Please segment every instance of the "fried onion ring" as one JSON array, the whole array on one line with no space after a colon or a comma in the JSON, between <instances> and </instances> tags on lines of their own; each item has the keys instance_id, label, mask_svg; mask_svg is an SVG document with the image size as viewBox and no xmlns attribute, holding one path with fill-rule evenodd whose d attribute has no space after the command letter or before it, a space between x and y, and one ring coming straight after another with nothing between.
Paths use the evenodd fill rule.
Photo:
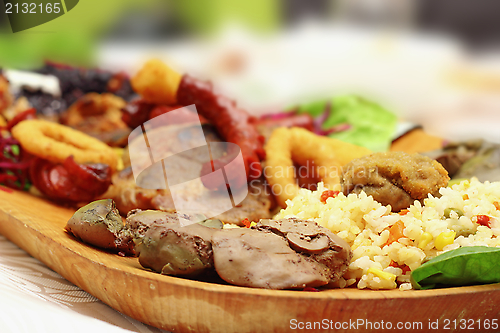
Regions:
<instances>
[{"instance_id":1,"label":"fried onion ring","mask_svg":"<svg viewBox=\"0 0 500 333\"><path fill-rule=\"evenodd\" d=\"M308 171L314 173L315 177L324 182L325 186L332 190L340 190L340 176L342 172L342 167L353 159L372 153L369 149L323 136L319 136L303 128L286 128L282 127L274 130L265 146L266 154L265 168L264 173L278 202L282 207L286 207L286 200L291 199L297 195L300 188L295 177L294 162L300 165L312 165L312 169Z\"/></svg>"},{"instance_id":2,"label":"fried onion ring","mask_svg":"<svg viewBox=\"0 0 500 333\"><path fill-rule=\"evenodd\" d=\"M55 163L63 163L71 155L78 164L92 163L98 163L107 164L112 170L116 170L118 159L117 155L112 148L95 138L66 126L59 124L37 119L38 120L25 120L13 127L12 132L13 137L18 140L23 148L31 154L48 160Z\"/></svg>"}]
</instances>

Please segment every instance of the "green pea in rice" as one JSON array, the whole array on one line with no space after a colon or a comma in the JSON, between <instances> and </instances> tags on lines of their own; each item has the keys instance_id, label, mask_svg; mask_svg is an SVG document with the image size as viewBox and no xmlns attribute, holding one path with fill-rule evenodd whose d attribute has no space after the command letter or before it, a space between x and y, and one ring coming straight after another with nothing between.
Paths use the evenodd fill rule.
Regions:
<instances>
[{"instance_id":1,"label":"green pea in rice","mask_svg":"<svg viewBox=\"0 0 500 333\"><path fill-rule=\"evenodd\" d=\"M341 288L355 285L360 289L411 289L409 269L414 270L424 262L444 252L464 246L483 246L500 247L500 182L488 182L482 183L475 178L439 190L441 197L437 198L430 195L424 201L424 206L417 200L406 212L392 213L390 206L383 206L364 193L345 195L341 193L336 198L328 198L325 204L320 201L321 194L326 190L323 183L319 183L317 191L301 189L298 196L287 202L287 207L279 212L275 218L297 217L303 219L311 219L326 227L349 243L353 252L353 258L348 270L337 284ZM403 237L385 246L389 238L389 228L400 220L404 224ZM489 217L490 227L477 224L477 215L485 215Z\"/></svg>"}]
</instances>

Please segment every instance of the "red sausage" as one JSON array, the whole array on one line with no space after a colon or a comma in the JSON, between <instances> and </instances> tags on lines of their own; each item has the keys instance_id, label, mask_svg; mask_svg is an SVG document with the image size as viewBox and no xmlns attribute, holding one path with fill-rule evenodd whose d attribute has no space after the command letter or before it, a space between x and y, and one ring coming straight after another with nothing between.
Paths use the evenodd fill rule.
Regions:
<instances>
[{"instance_id":1,"label":"red sausage","mask_svg":"<svg viewBox=\"0 0 500 333\"><path fill-rule=\"evenodd\" d=\"M57 201L70 203L91 201L106 191L111 183L111 172L107 164L77 164L71 155L61 164L55 164L42 158L36 158L31 165L30 170L30 177L35 187L48 197Z\"/></svg>"},{"instance_id":2,"label":"red sausage","mask_svg":"<svg viewBox=\"0 0 500 333\"><path fill-rule=\"evenodd\" d=\"M264 137L259 134L253 123L254 119L245 110L238 108L235 102L224 96L215 93L211 83L199 80L188 75L184 75L181 80L177 93L177 102L182 105L188 105L195 104L198 112L211 123L216 127L219 133L227 142L231 142L236 144L240 147L244 161L247 179L252 179L260 177L262 170L260 161L265 158L265 152L263 147L264 141ZM204 185L211 189L219 189L226 184L215 184L211 183ZM213 163L214 166L226 165L228 161L221 159ZM229 177L237 173L226 169L226 173ZM203 168L208 170L212 168L212 164ZM237 180L240 185L242 180Z\"/></svg>"}]
</instances>

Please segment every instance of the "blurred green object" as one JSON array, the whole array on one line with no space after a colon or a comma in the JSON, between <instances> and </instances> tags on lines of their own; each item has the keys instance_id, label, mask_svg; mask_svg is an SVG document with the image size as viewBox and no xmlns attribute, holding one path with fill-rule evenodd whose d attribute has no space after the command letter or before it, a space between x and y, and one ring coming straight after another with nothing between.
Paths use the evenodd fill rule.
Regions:
<instances>
[{"instance_id":1,"label":"blurred green object","mask_svg":"<svg viewBox=\"0 0 500 333\"><path fill-rule=\"evenodd\" d=\"M49 60L69 63L77 65L90 65L92 59L94 48L93 38L89 35L85 33L76 32L70 33L47 33L22 32L14 34L2 34L0 38L0 67L20 69L29 69L42 66L44 60Z\"/></svg>"},{"instance_id":2,"label":"blurred green object","mask_svg":"<svg viewBox=\"0 0 500 333\"><path fill-rule=\"evenodd\" d=\"M378 104L358 96L352 95L345 96L339 96L332 99L332 112L330 116L324 123L324 128L329 128L342 123L347 123L352 126L349 130L333 133L328 136L365 147L375 152L380 151L388 151L397 125L397 117L391 112L387 110Z\"/></svg>"},{"instance_id":3,"label":"blurred green object","mask_svg":"<svg viewBox=\"0 0 500 333\"><path fill-rule=\"evenodd\" d=\"M259 31L269 31L278 27L280 20L280 2L276 0L235 1L227 0L214 0L210 1L188 0L175 1L155 0L80 0L72 10L53 20L38 26L13 34L9 26L0 31L0 67L23 69L29 69L40 67L45 60L66 63L77 66L94 66L96 48L101 38L116 24L119 19L126 19L138 14L154 15L161 14L165 19L177 22L185 30L201 35L213 34L218 32L229 23L236 22L248 28Z\"/></svg>"},{"instance_id":4,"label":"blurred green object","mask_svg":"<svg viewBox=\"0 0 500 333\"><path fill-rule=\"evenodd\" d=\"M205 35L217 33L228 24L235 23L242 25L246 28L256 31L263 32L268 32L278 28L281 22L281 8L282 2L277 0L254 0L250 1L228 0L213 0L209 1L191 0L184 0L178 1L172 0L172 4L180 20L192 31L196 33Z\"/></svg>"},{"instance_id":5,"label":"blurred green object","mask_svg":"<svg viewBox=\"0 0 500 333\"><path fill-rule=\"evenodd\" d=\"M347 125L349 129L332 132L327 136L361 146L365 147L375 152L380 151L387 151L391 145L392 139L396 129L397 121L397 116L376 103L356 95L340 95L327 100L317 101L302 105L296 110L300 113L309 113L318 120L324 117L321 128L327 132L333 128L340 126Z\"/></svg>"},{"instance_id":6,"label":"blurred green object","mask_svg":"<svg viewBox=\"0 0 500 333\"><path fill-rule=\"evenodd\" d=\"M124 12L140 9L151 8L159 4L161 0L108 0L104 1L94 0L81 0L72 10L53 20L27 30L12 34L9 26L0 31L0 67L27 69L41 66L44 60L49 60L83 66L93 65L96 47L99 40L117 20L121 17Z\"/></svg>"},{"instance_id":7,"label":"blurred green object","mask_svg":"<svg viewBox=\"0 0 500 333\"><path fill-rule=\"evenodd\" d=\"M298 113L307 113L311 115L313 117L317 117L323 114L328 106L328 102L324 100L318 100L320 101L315 101L305 104L299 105L298 109L296 108ZM292 107L289 109L294 110L295 108L296 107Z\"/></svg>"}]
</instances>

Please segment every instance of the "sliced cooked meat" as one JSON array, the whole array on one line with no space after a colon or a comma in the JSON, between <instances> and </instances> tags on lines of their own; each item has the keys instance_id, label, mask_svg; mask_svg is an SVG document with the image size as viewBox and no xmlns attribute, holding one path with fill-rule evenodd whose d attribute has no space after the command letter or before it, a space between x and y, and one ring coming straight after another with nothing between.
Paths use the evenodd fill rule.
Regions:
<instances>
[{"instance_id":1,"label":"sliced cooked meat","mask_svg":"<svg viewBox=\"0 0 500 333\"><path fill-rule=\"evenodd\" d=\"M322 286L335 281L346 271L352 255L349 245L325 228L321 227L312 221L304 221L297 219L263 220L250 228L223 229L221 220L209 219L202 215L190 215L148 210L135 210L130 212L124 224L111 199L96 201L82 208L68 221L66 229L82 240L97 247L120 251L130 255L137 255L140 265L162 274L189 277L216 271L223 280L235 285L273 289L289 289Z\"/></svg>"},{"instance_id":2,"label":"sliced cooked meat","mask_svg":"<svg viewBox=\"0 0 500 333\"><path fill-rule=\"evenodd\" d=\"M114 175L112 179L113 184L108 192L102 196L111 198L116 202L116 206L122 215L126 215L131 211L135 209L143 209L141 210L153 209L174 212L175 208L174 202L168 189L148 189L137 186L134 180L131 169L127 168ZM214 217L228 223L242 225L242 221L246 218L251 221L257 222L259 219L271 217L271 198L262 180L255 180L248 186L248 194L243 201L231 209L219 215ZM227 196L213 191L210 195L210 201L215 206L225 203ZM202 188L201 181L197 189L193 189L189 195L190 200L195 201L200 195L200 191L209 191ZM210 215L208 211L200 211L201 214Z\"/></svg>"},{"instance_id":3,"label":"sliced cooked meat","mask_svg":"<svg viewBox=\"0 0 500 333\"><path fill-rule=\"evenodd\" d=\"M430 194L434 196L439 196L439 188L446 186L450 178L443 166L436 161L428 157L417 154L412 155L402 152L388 152L386 153L375 153L352 161L344 167L344 171L341 179L344 194L354 193L358 194L362 191L384 205L391 205L392 211L397 212L410 206L416 200L423 200Z\"/></svg>"},{"instance_id":4,"label":"sliced cooked meat","mask_svg":"<svg viewBox=\"0 0 500 333\"><path fill-rule=\"evenodd\" d=\"M268 192L262 178L253 180L248 186L248 196L229 210L218 207L228 207L228 195L226 191L211 191L205 188L199 176L202 165L206 162L203 157L203 152L201 148L193 148L194 143L190 146L189 141L196 141L192 127L175 126L167 131L169 138L162 138L158 135L164 133L156 128L151 136L150 143L174 145L178 141L182 143L182 148L187 150L177 154L178 162L171 168L166 171L170 183L174 179L184 179L190 182L182 192L180 197L188 203L196 203L205 202L205 209L195 209L200 213L217 218L225 222L240 225L245 218L255 222L262 218L271 218L271 196ZM130 211L134 209L157 209L171 212L177 210L169 188L158 188L160 184L165 184L164 173L154 166L146 167L146 165L151 163L149 153L146 151L139 155L139 162L134 158L135 163L139 163L142 171L136 182L130 166L112 177L112 185L107 193L103 197L112 198L122 215L126 215ZM218 137L211 126L203 126L205 136L208 142L218 142ZM224 145L211 145L211 154L214 159L224 155ZM190 180L189 175L195 175ZM170 137L176 137L177 141ZM231 192L234 198L235 193Z\"/></svg>"},{"instance_id":5,"label":"sliced cooked meat","mask_svg":"<svg viewBox=\"0 0 500 333\"><path fill-rule=\"evenodd\" d=\"M166 190L152 189L141 188L137 186L132 173L132 169L129 167L112 176L112 184L108 190L102 197L110 198L114 200L117 208L122 215L126 216L131 210L138 209L154 209L154 206L151 201L157 196L167 192Z\"/></svg>"},{"instance_id":6,"label":"sliced cooked meat","mask_svg":"<svg viewBox=\"0 0 500 333\"><path fill-rule=\"evenodd\" d=\"M184 276L195 276L200 274L213 267L213 256L211 240L212 235L217 229L209 227L196 223L183 226L176 214L161 212L150 212L146 211L131 215L133 222L129 220L137 227L142 228L142 236L135 239L136 245L135 249L138 255L140 264L144 267L149 268L162 274Z\"/></svg>"},{"instance_id":7,"label":"sliced cooked meat","mask_svg":"<svg viewBox=\"0 0 500 333\"><path fill-rule=\"evenodd\" d=\"M258 230L271 232L283 235L287 239L289 244L295 251L310 255L310 258L330 268L330 279L332 282L337 280L348 267L351 257L351 253L349 245L344 240L327 229L319 225L313 221L306 221L294 218L277 220L265 219L253 227Z\"/></svg>"},{"instance_id":8,"label":"sliced cooked meat","mask_svg":"<svg viewBox=\"0 0 500 333\"><path fill-rule=\"evenodd\" d=\"M352 254L348 244L325 228L321 227L314 222L295 219L284 219L279 221L269 220L264 220L260 222L251 229L243 228L218 231L212 237L215 268L220 277L229 283L242 286L272 289L289 289L321 286L337 280L346 270L350 261Z\"/></svg>"},{"instance_id":9,"label":"sliced cooked meat","mask_svg":"<svg viewBox=\"0 0 500 333\"><path fill-rule=\"evenodd\" d=\"M179 223L177 214L155 210L145 210L137 209L129 212L127 216L126 222L126 226L133 234L134 238L138 239L142 238L149 228L155 225L177 226ZM186 220L190 218L186 216Z\"/></svg>"},{"instance_id":10,"label":"sliced cooked meat","mask_svg":"<svg viewBox=\"0 0 500 333\"><path fill-rule=\"evenodd\" d=\"M426 153L425 155L435 159L442 164L449 174L451 178L459 180L465 178L477 177L480 182L488 181L492 182L496 181L500 181L500 144L485 141L478 138L478 140L473 140L461 142L451 142L442 149Z\"/></svg>"},{"instance_id":11,"label":"sliced cooked meat","mask_svg":"<svg viewBox=\"0 0 500 333\"><path fill-rule=\"evenodd\" d=\"M115 207L114 202L110 199L105 199L92 202L76 211L73 216L69 219L65 228L71 234L85 242L100 248L121 251L128 254L133 254L133 246L130 235L126 228L118 211Z\"/></svg>"},{"instance_id":12,"label":"sliced cooked meat","mask_svg":"<svg viewBox=\"0 0 500 333\"><path fill-rule=\"evenodd\" d=\"M262 179L257 180L253 180L248 189L248 194L242 202L231 209L214 217L214 218L222 220L224 222L243 226L242 221L245 219L256 222L263 218L270 218L271 216L270 210L271 206L271 201L270 196L266 191L265 185ZM167 211L175 211L174 203L170 193L166 192L157 195L152 199L151 204L152 208ZM227 199L226 195L216 192L212 192L210 195L210 202L215 207L224 204ZM210 215L209 211L200 211L201 214ZM197 194L193 192L193 200L195 200Z\"/></svg>"}]
</instances>

